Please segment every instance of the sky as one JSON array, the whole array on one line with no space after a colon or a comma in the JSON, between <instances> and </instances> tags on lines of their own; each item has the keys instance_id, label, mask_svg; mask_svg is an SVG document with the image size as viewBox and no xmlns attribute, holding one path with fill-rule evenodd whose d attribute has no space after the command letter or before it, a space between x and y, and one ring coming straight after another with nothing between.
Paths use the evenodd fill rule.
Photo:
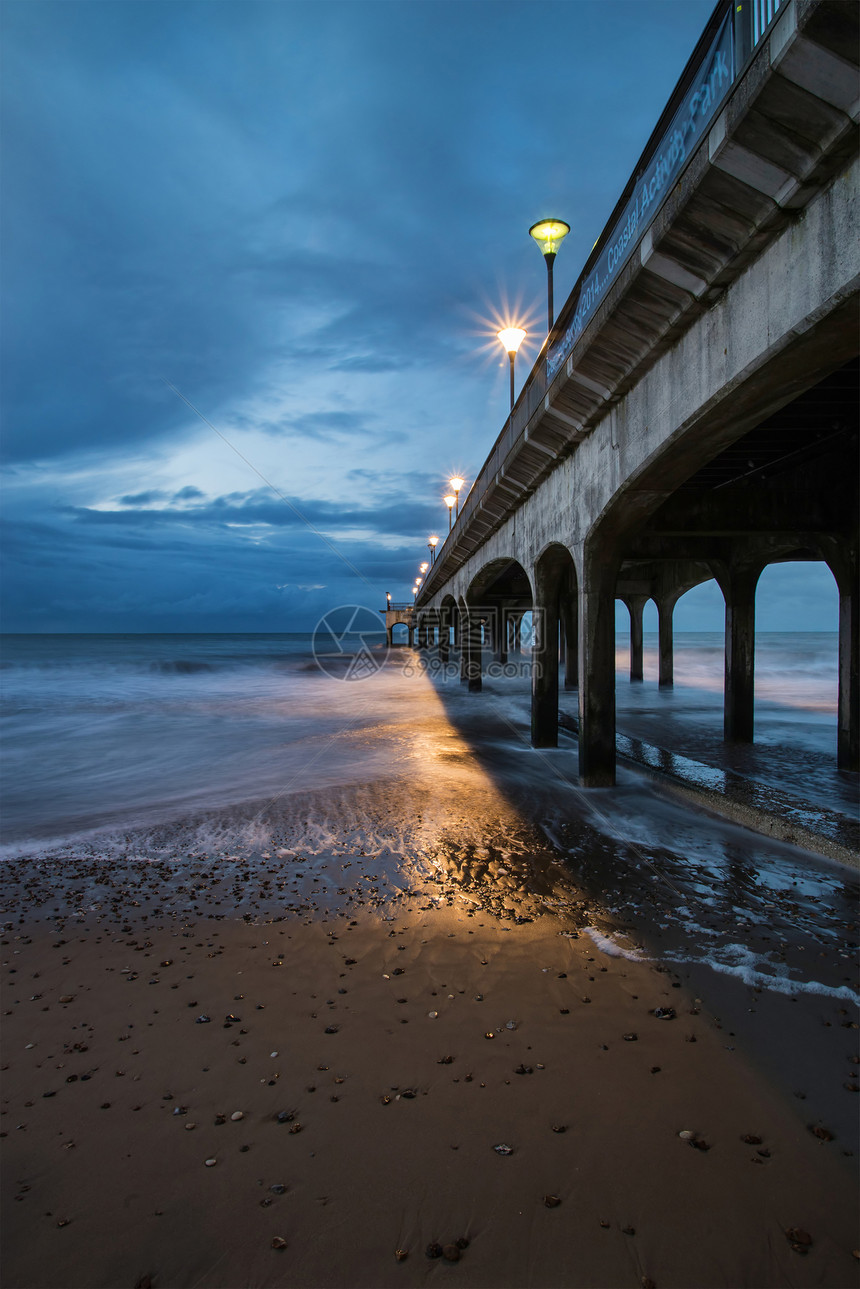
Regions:
<instances>
[{"instance_id":1,"label":"sky","mask_svg":"<svg viewBox=\"0 0 860 1289\"><path fill-rule=\"evenodd\" d=\"M5 0L2 32L3 628L7 631L304 631L335 605L407 599L429 534L448 528L443 496L452 473L473 480L508 415L508 368L494 332L504 323L522 322L530 334L518 359L518 388L534 360L545 329L545 269L527 228L546 214L566 219L572 229L554 266L556 310L566 300L710 14L711 0L238 0ZM757 605L762 629L836 628L836 587L821 565L787 565L765 571ZM723 599L711 583L681 599L676 629L722 629Z\"/></svg>"}]
</instances>

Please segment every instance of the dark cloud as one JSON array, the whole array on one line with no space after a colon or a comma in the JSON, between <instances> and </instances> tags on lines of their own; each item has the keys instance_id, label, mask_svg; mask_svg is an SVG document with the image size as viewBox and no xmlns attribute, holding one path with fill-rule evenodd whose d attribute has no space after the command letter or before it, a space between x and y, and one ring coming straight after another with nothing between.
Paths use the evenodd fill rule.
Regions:
<instances>
[{"instance_id":1,"label":"dark cloud","mask_svg":"<svg viewBox=\"0 0 860 1289\"><path fill-rule=\"evenodd\" d=\"M156 501L162 500L169 495L161 490L149 490L134 494L128 494L120 497L119 504L126 506L132 506L136 507L149 505Z\"/></svg>"}]
</instances>

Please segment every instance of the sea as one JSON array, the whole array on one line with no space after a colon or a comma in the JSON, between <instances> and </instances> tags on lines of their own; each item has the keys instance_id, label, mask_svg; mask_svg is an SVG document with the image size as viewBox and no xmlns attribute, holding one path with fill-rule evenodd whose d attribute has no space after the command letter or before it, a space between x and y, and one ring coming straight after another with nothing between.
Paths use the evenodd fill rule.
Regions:
<instances>
[{"instance_id":1,"label":"sea","mask_svg":"<svg viewBox=\"0 0 860 1289\"><path fill-rule=\"evenodd\" d=\"M33 862L89 856L171 864L205 853L215 862L262 854L313 867L318 898L337 906L345 854L374 857L379 890L435 883L437 899L463 898L508 919L564 914L562 934L591 935L596 953L658 957L687 973L696 989L725 985L791 1000L805 994L856 1007L857 872L684 804L625 762L615 789L583 790L578 786L576 740L562 736L558 750L530 747L528 654L486 675L482 694L469 694L436 654L386 648L384 636L345 638L333 647L308 634L9 635L2 641L2 859ZM752 748L728 750L722 741L723 636L696 632L676 636L674 688L657 688L656 638L646 636L644 681L630 682L626 638L618 637L616 685L619 735L681 753L692 765L726 768L776 786L806 807L857 819L857 777L835 769L837 636L811 633L758 635L756 647L756 741ZM576 692L561 690L560 705L575 713Z\"/></svg>"}]
</instances>

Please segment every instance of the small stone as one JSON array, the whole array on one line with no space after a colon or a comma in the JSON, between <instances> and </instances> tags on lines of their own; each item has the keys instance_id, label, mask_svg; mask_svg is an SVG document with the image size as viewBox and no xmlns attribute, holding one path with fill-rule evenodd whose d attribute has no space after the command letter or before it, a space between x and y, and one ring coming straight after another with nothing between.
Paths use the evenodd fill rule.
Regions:
<instances>
[{"instance_id":1,"label":"small stone","mask_svg":"<svg viewBox=\"0 0 860 1289\"><path fill-rule=\"evenodd\" d=\"M828 1142L833 1140L833 1134L827 1129L821 1125L809 1125L809 1129L815 1137L824 1142Z\"/></svg>"},{"instance_id":2,"label":"small stone","mask_svg":"<svg viewBox=\"0 0 860 1289\"><path fill-rule=\"evenodd\" d=\"M338 1025L332 1025L326 1027L324 1031L327 1034L336 1034L338 1031Z\"/></svg>"},{"instance_id":3,"label":"small stone","mask_svg":"<svg viewBox=\"0 0 860 1289\"><path fill-rule=\"evenodd\" d=\"M205 1165L208 1169L208 1167L213 1167L217 1164L217 1160L214 1156L205 1160Z\"/></svg>"},{"instance_id":4,"label":"small stone","mask_svg":"<svg viewBox=\"0 0 860 1289\"><path fill-rule=\"evenodd\" d=\"M604 1229L610 1229L610 1222L600 1218L599 1223L600 1227Z\"/></svg>"},{"instance_id":5,"label":"small stone","mask_svg":"<svg viewBox=\"0 0 860 1289\"><path fill-rule=\"evenodd\" d=\"M690 1141L694 1138L695 1134L692 1130L683 1130L678 1133L679 1138L686 1141Z\"/></svg>"},{"instance_id":6,"label":"small stone","mask_svg":"<svg viewBox=\"0 0 860 1289\"><path fill-rule=\"evenodd\" d=\"M288 1247L286 1239L280 1236L273 1236L271 1243L271 1248L277 1250L283 1250Z\"/></svg>"},{"instance_id":7,"label":"small stone","mask_svg":"<svg viewBox=\"0 0 860 1289\"><path fill-rule=\"evenodd\" d=\"M457 1262L460 1258L460 1250L457 1244L446 1244L442 1250L443 1257L450 1262Z\"/></svg>"},{"instance_id":8,"label":"small stone","mask_svg":"<svg viewBox=\"0 0 860 1289\"><path fill-rule=\"evenodd\" d=\"M430 1259L437 1259L441 1257L443 1252L442 1246L437 1243L433 1242L427 1245L425 1252L426 1257Z\"/></svg>"},{"instance_id":9,"label":"small stone","mask_svg":"<svg viewBox=\"0 0 860 1289\"><path fill-rule=\"evenodd\" d=\"M74 996L66 994L61 996L58 1001L62 1004L68 1004L74 1001Z\"/></svg>"},{"instance_id":10,"label":"small stone","mask_svg":"<svg viewBox=\"0 0 860 1289\"><path fill-rule=\"evenodd\" d=\"M556 1124L552 1126L552 1132L559 1134L566 1132L566 1125L562 1124Z\"/></svg>"},{"instance_id":11,"label":"small stone","mask_svg":"<svg viewBox=\"0 0 860 1289\"><path fill-rule=\"evenodd\" d=\"M184 1130L189 1131L196 1129L196 1123L192 1122L189 1122L184 1125Z\"/></svg>"},{"instance_id":12,"label":"small stone","mask_svg":"<svg viewBox=\"0 0 860 1289\"><path fill-rule=\"evenodd\" d=\"M494 1151L501 1156L510 1156L513 1152L513 1148L506 1144L500 1143L493 1147Z\"/></svg>"},{"instance_id":13,"label":"small stone","mask_svg":"<svg viewBox=\"0 0 860 1289\"><path fill-rule=\"evenodd\" d=\"M623 1041L628 1042L633 1042L638 1041L638 1033L633 1032L623 1034Z\"/></svg>"},{"instance_id":14,"label":"small stone","mask_svg":"<svg viewBox=\"0 0 860 1289\"><path fill-rule=\"evenodd\" d=\"M469 1246L469 1242L468 1238L464 1237L459 1237L455 1242L458 1248L462 1251L466 1250Z\"/></svg>"},{"instance_id":15,"label":"small stone","mask_svg":"<svg viewBox=\"0 0 860 1289\"><path fill-rule=\"evenodd\" d=\"M675 1009L671 1007L659 1007L654 1009L652 1013L656 1019L664 1020L675 1019L676 1015Z\"/></svg>"},{"instance_id":16,"label":"small stone","mask_svg":"<svg viewBox=\"0 0 860 1289\"><path fill-rule=\"evenodd\" d=\"M244 1112L240 1111L236 1111L231 1114L230 1118L232 1122L236 1122L244 1119Z\"/></svg>"},{"instance_id":17,"label":"small stone","mask_svg":"<svg viewBox=\"0 0 860 1289\"><path fill-rule=\"evenodd\" d=\"M800 1228L788 1228L785 1233L788 1240L794 1245L799 1245L805 1248L811 1247L813 1240L811 1236L804 1230Z\"/></svg>"},{"instance_id":18,"label":"small stone","mask_svg":"<svg viewBox=\"0 0 860 1289\"><path fill-rule=\"evenodd\" d=\"M623 1228L622 1229L623 1233L629 1236L634 1236L636 1232L635 1227L628 1226Z\"/></svg>"},{"instance_id":19,"label":"small stone","mask_svg":"<svg viewBox=\"0 0 860 1289\"><path fill-rule=\"evenodd\" d=\"M762 1144L762 1139L760 1136L753 1134L744 1134L741 1139L744 1143L751 1145L758 1145Z\"/></svg>"},{"instance_id":20,"label":"small stone","mask_svg":"<svg viewBox=\"0 0 860 1289\"><path fill-rule=\"evenodd\" d=\"M268 1188L273 1194L282 1195L286 1193L288 1187L283 1183L274 1183Z\"/></svg>"},{"instance_id":21,"label":"small stone","mask_svg":"<svg viewBox=\"0 0 860 1289\"><path fill-rule=\"evenodd\" d=\"M561 1202L561 1200L559 1196L552 1194L546 1194L543 1198L544 1205L548 1208L555 1208L559 1206Z\"/></svg>"},{"instance_id":22,"label":"small stone","mask_svg":"<svg viewBox=\"0 0 860 1289\"><path fill-rule=\"evenodd\" d=\"M485 1036L485 1039L490 1040L494 1039L495 1036L493 1032L486 1032L484 1036Z\"/></svg>"},{"instance_id":23,"label":"small stone","mask_svg":"<svg viewBox=\"0 0 860 1289\"><path fill-rule=\"evenodd\" d=\"M278 1051L272 1051L270 1054L270 1059L274 1059L278 1057L279 1054Z\"/></svg>"},{"instance_id":24,"label":"small stone","mask_svg":"<svg viewBox=\"0 0 860 1289\"><path fill-rule=\"evenodd\" d=\"M438 1011L429 1011L428 1014L428 1018L433 1019L438 1018Z\"/></svg>"},{"instance_id":25,"label":"small stone","mask_svg":"<svg viewBox=\"0 0 860 1289\"><path fill-rule=\"evenodd\" d=\"M396 1261L401 1262L405 1261L408 1256L408 1250L400 1249L395 1249L395 1257Z\"/></svg>"},{"instance_id":26,"label":"small stone","mask_svg":"<svg viewBox=\"0 0 860 1289\"><path fill-rule=\"evenodd\" d=\"M282 1124L292 1122L294 1118L294 1112L282 1111L275 1116L277 1123Z\"/></svg>"},{"instance_id":27,"label":"small stone","mask_svg":"<svg viewBox=\"0 0 860 1289\"><path fill-rule=\"evenodd\" d=\"M58 1220L56 1224L58 1228L63 1228L69 1225L71 1220L72 1219L64 1218Z\"/></svg>"},{"instance_id":28,"label":"small stone","mask_svg":"<svg viewBox=\"0 0 860 1289\"><path fill-rule=\"evenodd\" d=\"M201 1014L201 1015L197 1017L195 1023L198 1024L206 1024L211 1023L211 1018L205 1014Z\"/></svg>"}]
</instances>

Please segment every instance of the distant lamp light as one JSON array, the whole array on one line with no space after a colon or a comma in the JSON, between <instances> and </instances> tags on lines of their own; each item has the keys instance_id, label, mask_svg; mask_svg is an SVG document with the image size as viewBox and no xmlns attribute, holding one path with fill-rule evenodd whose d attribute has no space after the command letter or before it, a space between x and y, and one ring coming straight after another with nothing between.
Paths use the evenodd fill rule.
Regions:
<instances>
[{"instance_id":1,"label":"distant lamp light","mask_svg":"<svg viewBox=\"0 0 860 1289\"><path fill-rule=\"evenodd\" d=\"M391 600L391 593L386 593L386 599L388 604L390 604Z\"/></svg>"},{"instance_id":2,"label":"distant lamp light","mask_svg":"<svg viewBox=\"0 0 860 1289\"><path fill-rule=\"evenodd\" d=\"M548 296L548 333L551 331L554 319L553 300L553 263L557 252L562 242L570 231L570 226L564 221L557 219L544 219L536 223L529 229L529 233L539 246L546 262L547 268Z\"/></svg>"},{"instance_id":3,"label":"distant lamp light","mask_svg":"<svg viewBox=\"0 0 860 1289\"><path fill-rule=\"evenodd\" d=\"M450 533L452 526L454 507L457 500L455 494L445 495L444 500L449 512L449 533Z\"/></svg>"},{"instance_id":4,"label":"distant lamp light","mask_svg":"<svg viewBox=\"0 0 860 1289\"><path fill-rule=\"evenodd\" d=\"M510 406L513 411L515 399L515 359L518 350L527 333L521 328L514 327L501 330L497 333L499 339L508 354L510 363Z\"/></svg>"},{"instance_id":5,"label":"distant lamp light","mask_svg":"<svg viewBox=\"0 0 860 1289\"><path fill-rule=\"evenodd\" d=\"M431 565L435 560L436 548L439 542L439 537L435 535L431 535L428 539L428 545L431 557Z\"/></svg>"},{"instance_id":6,"label":"distant lamp light","mask_svg":"<svg viewBox=\"0 0 860 1289\"><path fill-rule=\"evenodd\" d=\"M419 565L419 570L422 575L427 572L429 567L429 563L425 561Z\"/></svg>"}]
</instances>

